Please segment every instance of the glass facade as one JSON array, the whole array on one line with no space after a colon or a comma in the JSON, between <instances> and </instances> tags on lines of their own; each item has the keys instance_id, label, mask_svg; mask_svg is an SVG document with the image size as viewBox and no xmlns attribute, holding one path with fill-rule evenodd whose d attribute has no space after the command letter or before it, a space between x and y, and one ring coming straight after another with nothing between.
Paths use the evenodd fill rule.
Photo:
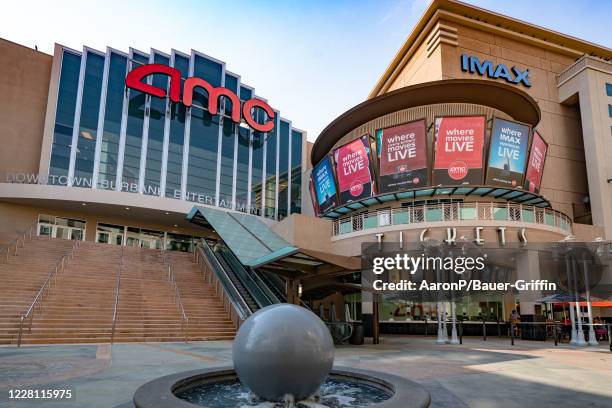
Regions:
<instances>
[{"instance_id":1,"label":"glass facade","mask_svg":"<svg viewBox=\"0 0 612 408\"><path fill-rule=\"evenodd\" d=\"M69 51L64 51L62 57L60 80L57 102L52 145L52 151L50 160L49 179L50 184L68 185L68 175L71 158L71 152L72 138L80 72L81 57Z\"/></svg>"},{"instance_id":2,"label":"glass facade","mask_svg":"<svg viewBox=\"0 0 612 408\"><path fill-rule=\"evenodd\" d=\"M302 145L304 137L302 133L296 130L292 130L291 135L291 179L290 192L291 196L290 201L290 213L301 213L301 195L302 173Z\"/></svg>"},{"instance_id":3,"label":"glass facade","mask_svg":"<svg viewBox=\"0 0 612 408\"><path fill-rule=\"evenodd\" d=\"M196 52L186 55L174 50L169 55L153 50L148 54L134 50L127 54L109 48L106 53L85 49L82 54L68 49L62 50L57 103L49 168L49 183L119 191L178 199L279 219L300 210L302 132L291 130L291 123L276 114L274 129L266 134L254 131L244 123L234 123L230 118L234 108L227 97L221 97L219 113L212 116L208 110L208 92L199 86L194 89L193 105L187 109L183 103L173 103L167 98L159 98L125 87L125 75L137 66L150 63L173 66L181 72L181 89L186 78L192 76L203 78L215 87L224 86L238 95L242 103L255 97L254 89L241 83L239 76L226 72L224 63ZM148 84L168 91L169 79L166 75L155 74L145 78ZM267 118L261 109L256 109L253 115L262 124Z\"/></svg>"},{"instance_id":4,"label":"glass facade","mask_svg":"<svg viewBox=\"0 0 612 408\"><path fill-rule=\"evenodd\" d=\"M81 100L79 120L75 155L76 153L72 185L80 187L91 187L95 158L95 153L102 87L103 75L105 59L104 55L88 51L86 54L86 61Z\"/></svg>"},{"instance_id":5,"label":"glass facade","mask_svg":"<svg viewBox=\"0 0 612 408\"><path fill-rule=\"evenodd\" d=\"M148 115L145 119L145 123L148 128L146 134L146 152L143 157L145 161L143 186L142 190L144 194L161 196L161 180L165 123L165 119L167 107L166 100L148 96ZM151 83L155 86L164 89L168 89L168 77L163 75L153 75ZM156 53L152 59L155 64L169 65L169 57Z\"/></svg>"},{"instance_id":6,"label":"glass facade","mask_svg":"<svg viewBox=\"0 0 612 408\"><path fill-rule=\"evenodd\" d=\"M108 76L106 91L106 99L104 102L104 121L100 144L99 163L99 167L97 183L97 188L115 190L117 173L122 118L125 90L124 81L127 71L127 56L112 52L109 57Z\"/></svg>"}]
</instances>

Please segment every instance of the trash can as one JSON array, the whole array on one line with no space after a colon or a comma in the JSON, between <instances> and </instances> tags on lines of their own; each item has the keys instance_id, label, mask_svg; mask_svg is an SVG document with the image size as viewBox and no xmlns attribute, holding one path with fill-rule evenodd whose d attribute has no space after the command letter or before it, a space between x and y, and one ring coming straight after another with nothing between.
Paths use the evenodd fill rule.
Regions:
<instances>
[{"instance_id":1,"label":"trash can","mask_svg":"<svg viewBox=\"0 0 612 408\"><path fill-rule=\"evenodd\" d=\"M353 327L353 329L352 334L349 340L349 343L353 345L363 345L364 343L364 327L362 323L360 323L354 322L356 323L352 323Z\"/></svg>"}]
</instances>

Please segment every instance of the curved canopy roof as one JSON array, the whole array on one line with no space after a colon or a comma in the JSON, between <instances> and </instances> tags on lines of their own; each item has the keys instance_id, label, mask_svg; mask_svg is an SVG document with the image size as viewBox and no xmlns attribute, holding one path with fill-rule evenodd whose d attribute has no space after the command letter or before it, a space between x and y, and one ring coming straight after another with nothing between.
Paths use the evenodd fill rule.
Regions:
<instances>
[{"instance_id":1,"label":"curved canopy roof","mask_svg":"<svg viewBox=\"0 0 612 408\"><path fill-rule=\"evenodd\" d=\"M381 116L401 110L419 106L446 103L465 103L483 105L505 112L515 120L528 124L535 128L541 117L541 112L535 100L525 92L514 86L487 80L471 79L453 79L428 82L404 87L365 101L342 114L327 126L321 133L313 145L311 160L313 165L317 164L333 147L344 136L357 127Z\"/></svg>"}]
</instances>

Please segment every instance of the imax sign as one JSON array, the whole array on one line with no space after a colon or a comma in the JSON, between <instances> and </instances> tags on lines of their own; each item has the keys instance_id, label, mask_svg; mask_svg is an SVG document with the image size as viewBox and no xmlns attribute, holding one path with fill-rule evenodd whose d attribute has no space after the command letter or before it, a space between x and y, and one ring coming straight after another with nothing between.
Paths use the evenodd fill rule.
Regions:
<instances>
[{"instance_id":1,"label":"imax sign","mask_svg":"<svg viewBox=\"0 0 612 408\"><path fill-rule=\"evenodd\" d=\"M481 76L486 76L490 78L500 79L504 79L508 82L514 84L522 84L527 87L532 87L529 78L529 69L522 70L514 66L510 69L505 65L503 64L494 65L493 61L487 60L481 62L477 57L463 54L461 56L461 69L465 72L475 73Z\"/></svg>"}]
</instances>

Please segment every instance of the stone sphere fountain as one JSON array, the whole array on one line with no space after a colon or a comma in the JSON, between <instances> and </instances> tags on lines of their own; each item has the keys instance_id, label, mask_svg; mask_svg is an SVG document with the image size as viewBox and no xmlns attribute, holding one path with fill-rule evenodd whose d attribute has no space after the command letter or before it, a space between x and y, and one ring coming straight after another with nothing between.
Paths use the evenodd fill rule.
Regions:
<instances>
[{"instance_id":1,"label":"stone sphere fountain","mask_svg":"<svg viewBox=\"0 0 612 408\"><path fill-rule=\"evenodd\" d=\"M379 372L341 367L333 367L334 353L334 344L328 329L318 316L307 309L292 304L275 304L259 310L242 323L233 344L233 366L183 372L159 378L141 386L134 395L134 405L138 408L245 408L249 407L268 408L395 408L428 407L430 402L429 393L419 385L401 377Z\"/></svg>"},{"instance_id":2,"label":"stone sphere fountain","mask_svg":"<svg viewBox=\"0 0 612 408\"><path fill-rule=\"evenodd\" d=\"M290 304L276 304L257 311L240 328L233 343L233 358L234 368L241 382L245 385L261 400L278 402L304 400L316 394L332 368L334 357L334 344L329 330L320 318L310 311L302 307Z\"/></svg>"}]
</instances>

